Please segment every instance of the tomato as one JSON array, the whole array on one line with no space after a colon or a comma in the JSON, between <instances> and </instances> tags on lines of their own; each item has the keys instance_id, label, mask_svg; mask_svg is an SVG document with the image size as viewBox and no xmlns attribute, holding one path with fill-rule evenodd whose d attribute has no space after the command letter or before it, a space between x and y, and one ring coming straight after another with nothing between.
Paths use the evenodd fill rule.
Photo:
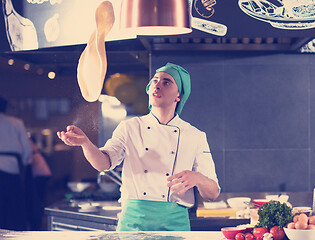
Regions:
<instances>
[{"instance_id":1,"label":"tomato","mask_svg":"<svg viewBox=\"0 0 315 240\"><path fill-rule=\"evenodd\" d=\"M245 239L248 240L254 240L254 238L253 234L249 233L246 233L245 235Z\"/></svg>"},{"instance_id":2,"label":"tomato","mask_svg":"<svg viewBox=\"0 0 315 240\"><path fill-rule=\"evenodd\" d=\"M235 237L235 240L244 240L245 238L243 233L237 233Z\"/></svg>"},{"instance_id":3,"label":"tomato","mask_svg":"<svg viewBox=\"0 0 315 240\"><path fill-rule=\"evenodd\" d=\"M285 233L283 229L284 228L280 228L280 230L278 226L275 226L270 229L270 233L273 235L273 239L276 240L281 240L285 237Z\"/></svg>"},{"instance_id":4,"label":"tomato","mask_svg":"<svg viewBox=\"0 0 315 240\"><path fill-rule=\"evenodd\" d=\"M269 232L268 228L262 227L258 227L260 228L254 228L253 233L254 237L255 235L256 240L263 240L263 236L264 234Z\"/></svg>"}]
</instances>

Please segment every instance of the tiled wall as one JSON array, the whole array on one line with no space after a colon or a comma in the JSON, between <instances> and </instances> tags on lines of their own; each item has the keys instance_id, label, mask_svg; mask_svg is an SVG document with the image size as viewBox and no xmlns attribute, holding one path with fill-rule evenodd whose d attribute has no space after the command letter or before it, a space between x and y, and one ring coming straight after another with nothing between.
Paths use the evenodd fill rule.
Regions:
<instances>
[{"instance_id":1,"label":"tiled wall","mask_svg":"<svg viewBox=\"0 0 315 240\"><path fill-rule=\"evenodd\" d=\"M209 144L212 151L222 191L227 192L244 192L253 191L257 192L288 191L311 191L315 186L315 55L289 54L268 54L212 53L193 55L188 52L185 56L174 53L162 55L152 55L152 69L154 70L167 62L177 63L185 68L190 72L192 80L192 93L181 115L182 118L207 133Z\"/></svg>"}]
</instances>

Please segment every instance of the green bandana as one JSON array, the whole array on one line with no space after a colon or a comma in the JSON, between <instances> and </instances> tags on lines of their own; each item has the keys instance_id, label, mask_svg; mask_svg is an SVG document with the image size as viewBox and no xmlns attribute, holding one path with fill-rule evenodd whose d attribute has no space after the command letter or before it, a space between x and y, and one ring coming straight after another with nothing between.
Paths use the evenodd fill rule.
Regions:
<instances>
[{"instance_id":1,"label":"green bandana","mask_svg":"<svg viewBox=\"0 0 315 240\"><path fill-rule=\"evenodd\" d=\"M180 95L180 102L178 102L175 110L179 116L190 94L191 90L191 85L190 76L188 72L185 69L178 65L170 63L167 63L166 65L156 70L156 74L158 72L164 72L170 74L174 79L177 85ZM148 93L152 80L148 83L148 84L146 88L146 92ZM152 107L150 103L149 106L150 111Z\"/></svg>"}]
</instances>

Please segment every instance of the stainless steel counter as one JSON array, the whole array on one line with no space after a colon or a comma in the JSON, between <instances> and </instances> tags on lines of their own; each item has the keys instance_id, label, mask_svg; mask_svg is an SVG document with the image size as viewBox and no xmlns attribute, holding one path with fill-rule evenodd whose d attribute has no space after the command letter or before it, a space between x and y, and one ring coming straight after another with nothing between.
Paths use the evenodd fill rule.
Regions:
<instances>
[{"instance_id":1,"label":"stainless steel counter","mask_svg":"<svg viewBox=\"0 0 315 240\"><path fill-rule=\"evenodd\" d=\"M45 212L48 217L48 230L74 230L78 231L91 230L98 230L115 231L118 220L117 214L121 211L114 208L119 206L118 201L93 201L92 203L100 205L93 209L85 211L79 207L79 203L86 203L86 200L74 200L68 201L64 200L45 208ZM190 216L191 227L192 231L219 231L222 227L233 226L250 223L250 219L246 218L226 217L197 217L192 213ZM305 206L312 207L312 192L289 192L280 194L289 194L289 202L294 206ZM217 201L226 201L227 198L236 197L250 197L253 199L259 199L264 198L268 195L278 194L280 193L221 193Z\"/></svg>"},{"instance_id":2,"label":"stainless steel counter","mask_svg":"<svg viewBox=\"0 0 315 240\"><path fill-rule=\"evenodd\" d=\"M62 201L45 208L45 212L48 217L48 230L75 230L79 231L90 230L98 230L115 231L118 220L117 214L121 211L114 208L120 205L114 201L103 201L93 202L93 204L98 204L99 206L93 209L84 211L77 205L83 203L82 201L76 202ZM219 230L223 227L232 226L236 226L242 224L246 224L250 222L250 220L246 218L226 217L197 217L192 214L190 216L191 227L192 231L212 231ZM111 211L110 205L113 207Z\"/></svg>"},{"instance_id":3,"label":"stainless steel counter","mask_svg":"<svg viewBox=\"0 0 315 240\"><path fill-rule=\"evenodd\" d=\"M118 219L117 214L122 210L106 210L106 206L118 207L120 206L117 201L95 201L91 202L95 205L96 203L100 205L91 209L85 209L78 206L81 204L86 204L88 201L68 201L64 200L56 203L50 206L45 208L45 212L48 217L48 230L82 230L80 231L89 230L98 230L115 231L117 225Z\"/></svg>"}]
</instances>

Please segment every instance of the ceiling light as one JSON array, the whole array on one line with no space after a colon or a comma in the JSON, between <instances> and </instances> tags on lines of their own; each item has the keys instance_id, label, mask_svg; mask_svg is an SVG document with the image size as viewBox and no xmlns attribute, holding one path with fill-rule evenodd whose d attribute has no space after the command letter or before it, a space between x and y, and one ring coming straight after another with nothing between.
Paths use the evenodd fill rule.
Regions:
<instances>
[{"instance_id":1,"label":"ceiling light","mask_svg":"<svg viewBox=\"0 0 315 240\"><path fill-rule=\"evenodd\" d=\"M48 78L53 79L55 78L55 72L49 72L48 74Z\"/></svg>"},{"instance_id":2,"label":"ceiling light","mask_svg":"<svg viewBox=\"0 0 315 240\"><path fill-rule=\"evenodd\" d=\"M188 1L186 0L123 0L122 3L120 21L120 28L124 31L129 31L135 34L140 35L169 35L186 34L192 32L190 24L190 17Z\"/></svg>"},{"instance_id":3,"label":"ceiling light","mask_svg":"<svg viewBox=\"0 0 315 240\"><path fill-rule=\"evenodd\" d=\"M25 64L24 67L24 68L27 72L30 68L30 64Z\"/></svg>"},{"instance_id":4,"label":"ceiling light","mask_svg":"<svg viewBox=\"0 0 315 240\"><path fill-rule=\"evenodd\" d=\"M9 59L8 61L8 65L12 66L14 63L14 59Z\"/></svg>"}]
</instances>

